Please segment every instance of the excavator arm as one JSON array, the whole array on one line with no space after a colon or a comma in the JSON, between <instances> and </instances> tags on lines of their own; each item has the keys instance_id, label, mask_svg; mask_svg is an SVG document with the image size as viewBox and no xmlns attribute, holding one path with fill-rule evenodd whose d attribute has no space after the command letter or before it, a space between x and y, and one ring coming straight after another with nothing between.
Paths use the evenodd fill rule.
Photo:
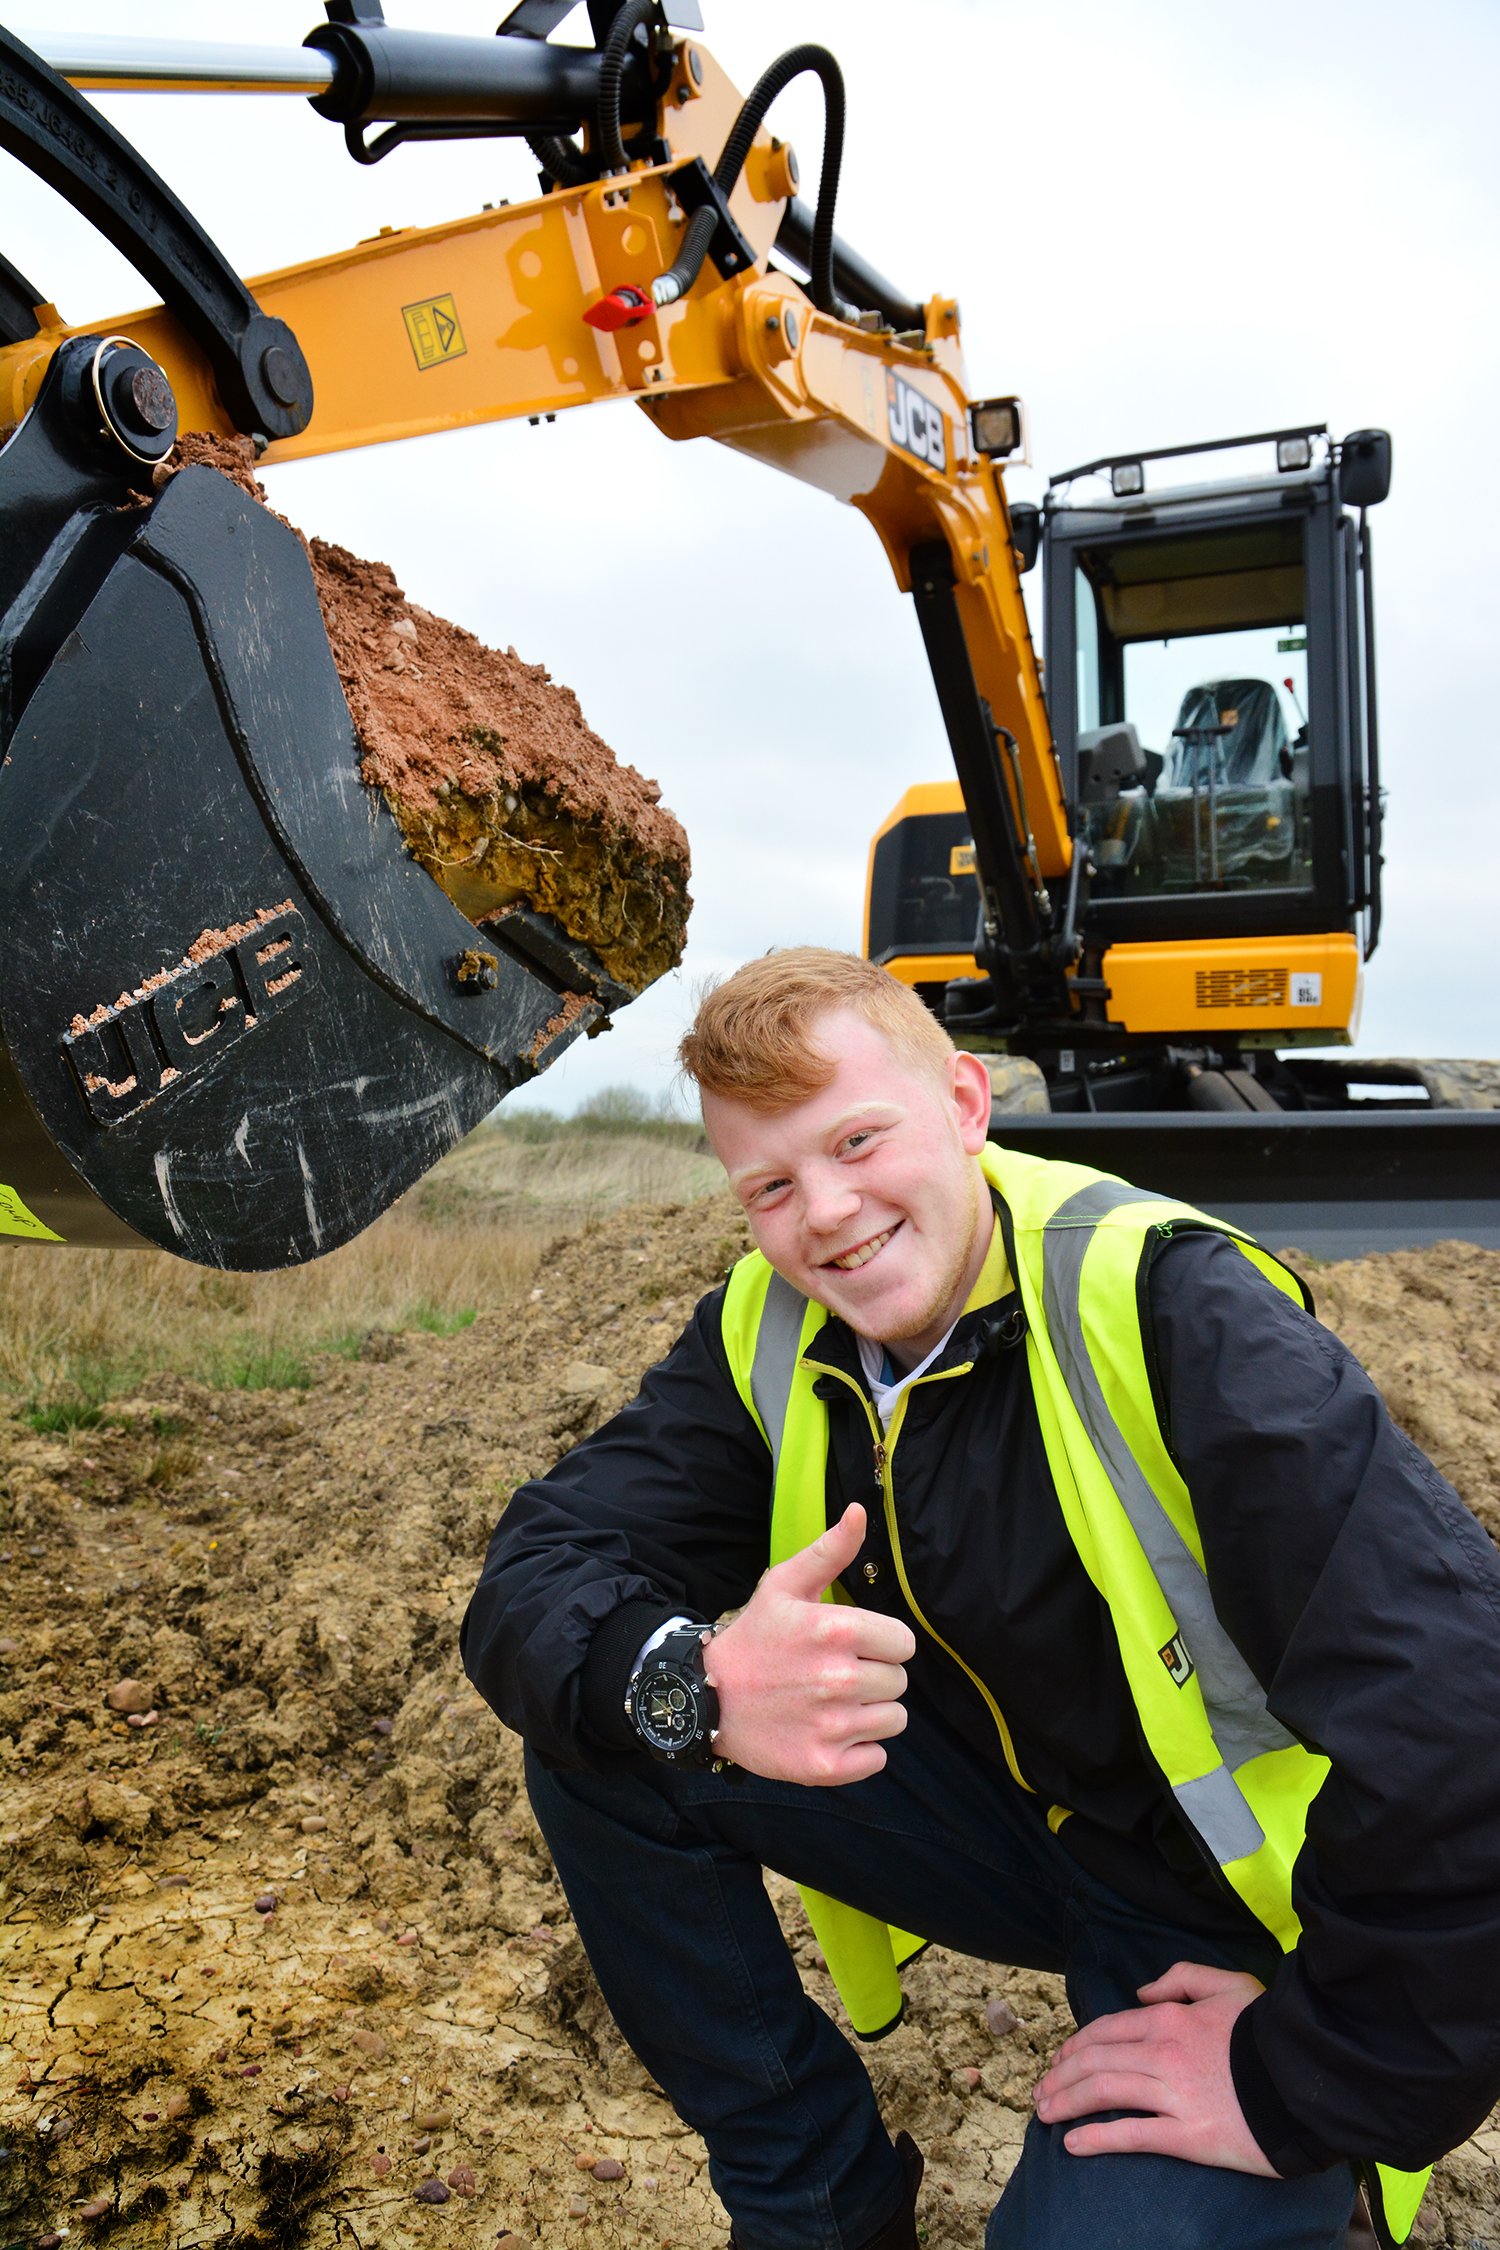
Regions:
<instances>
[{"instance_id":1,"label":"excavator arm","mask_svg":"<svg viewBox=\"0 0 1500 2250\"><path fill-rule=\"evenodd\" d=\"M340 0L304 52L305 85L365 162L402 139L484 130L528 134L550 172L544 194L430 228L401 230L241 283L187 211L72 84L164 84L160 59L73 60L67 77L0 33L0 141L70 199L128 255L162 300L81 328L66 326L13 267L0 276L0 531L0 1031L0 1229L18 1239L151 1242L211 1265L270 1266L318 1255L361 1229L510 1090L630 995L564 927L523 909L483 934L487 975L467 974L480 934L405 853L393 819L359 777L359 752L297 540L211 468L154 478L178 431L251 435L266 463L629 397L673 440L708 435L819 487L867 515L916 607L973 828L982 913L979 959L1009 1004L1065 1008L1076 943L1055 902L1073 859L1068 822L1020 586L999 460L1020 441L1019 402L969 400L954 302L908 304L832 235L843 91L826 51L796 48L743 100L696 38L673 36L648 0L594 8L594 51L546 43L562 11L525 1L490 42L397 31L368 0ZM795 161L763 121L776 92L804 67L823 78L829 126L816 216L795 201ZM769 261L779 240L812 269L807 287ZM199 82L234 84L230 58L203 62Z\"/></svg>"},{"instance_id":2,"label":"excavator arm","mask_svg":"<svg viewBox=\"0 0 1500 2250\"><path fill-rule=\"evenodd\" d=\"M247 282L256 307L306 358L315 405L306 426L267 444L266 464L631 397L669 438L713 437L858 507L878 532L899 586L952 612L977 695L1018 751L1039 876L1064 875L1072 858L1066 818L997 462L977 448L960 347L958 305L943 297L912 306L855 261L834 268L863 301L825 312L767 258L783 235L805 245L811 228L795 197L792 153L759 127L697 285L684 297L618 329L590 322L621 291L642 299L679 253L686 219L710 190L712 169L745 105L709 53L683 39L657 92L657 149L671 132L669 159L428 228L389 230L350 249ZM110 319L167 372L185 430L263 429L226 397L212 354L193 338L179 308L160 305ZM0 414L18 422L67 328L50 326L0 356ZM507 89L505 70L538 61L534 41L415 38L461 72L475 46L494 56L494 98L521 110L535 75ZM978 855L995 890L1003 888L1013 845ZM366 27L358 53L396 46L406 34ZM1000 416L1006 451L1020 443L1019 403ZM936 671L946 663L938 624L928 634ZM1001 777L991 741L981 759ZM963 776L983 796L979 771Z\"/></svg>"}]
</instances>

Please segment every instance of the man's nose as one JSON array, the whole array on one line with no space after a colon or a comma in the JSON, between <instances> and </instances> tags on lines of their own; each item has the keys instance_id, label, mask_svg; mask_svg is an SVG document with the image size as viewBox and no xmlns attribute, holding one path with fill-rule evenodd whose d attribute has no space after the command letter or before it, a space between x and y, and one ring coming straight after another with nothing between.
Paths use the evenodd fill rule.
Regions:
<instances>
[{"instance_id":1,"label":"man's nose","mask_svg":"<svg viewBox=\"0 0 1500 2250\"><path fill-rule=\"evenodd\" d=\"M816 1174L806 1182L804 1193L804 1212L806 1223L811 1231L821 1234L832 1234L845 1224L859 1207L860 1196L853 1183L835 1169Z\"/></svg>"}]
</instances>

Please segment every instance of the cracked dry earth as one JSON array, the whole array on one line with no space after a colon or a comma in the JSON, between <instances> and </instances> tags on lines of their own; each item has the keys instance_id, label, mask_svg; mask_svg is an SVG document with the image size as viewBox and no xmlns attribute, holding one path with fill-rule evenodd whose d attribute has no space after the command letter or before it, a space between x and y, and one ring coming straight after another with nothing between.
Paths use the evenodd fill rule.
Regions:
<instances>
[{"instance_id":1,"label":"cracked dry earth","mask_svg":"<svg viewBox=\"0 0 1500 2250\"><path fill-rule=\"evenodd\" d=\"M623 1213L549 1254L530 1300L455 1337L373 1337L359 1362L329 1361L310 1392L255 1394L164 1383L101 1426L59 1439L0 1424L0 1566L9 1598L0 1633L0 1856L5 1864L0 2001L0 2249L106 2240L119 2249L455 2245L710 2246L726 2235L700 2150L611 2031L521 1792L517 1747L466 1688L456 1658L457 1625L492 1521L508 1493L614 1408L741 1245L737 1214L717 1201ZM919 2219L929 2244L976 2247L1023 2132L1031 2086L1068 2021L1058 1982L931 1953L909 1975L910 2021L869 2055L889 2123L914 2131L929 2157ZM1315 1273L1324 1313L1371 1365L1402 1421L1500 1530L1500 1256L1449 1246ZM1455 2250L1500 2243L1500 2132L1494 2123L1444 2164L1421 2221L1421 2240ZM787 1927L812 1989L836 2003L792 1904ZM157 1718L136 1726L104 1698L127 1675Z\"/></svg>"}]
</instances>

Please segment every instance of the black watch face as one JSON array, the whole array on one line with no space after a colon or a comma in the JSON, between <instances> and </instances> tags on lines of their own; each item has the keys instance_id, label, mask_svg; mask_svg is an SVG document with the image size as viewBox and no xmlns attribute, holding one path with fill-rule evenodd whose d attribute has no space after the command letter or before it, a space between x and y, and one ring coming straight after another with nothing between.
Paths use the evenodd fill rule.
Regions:
<instances>
[{"instance_id":1,"label":"black watch face","mask_svg":"<svg viewBox=\"0 0 1500 2250\"><path fill-rule=\"evenodd\" d=\"M696 1695L691 1684L678 1672L660 1666L642 1673L635 1695L635 1720L646 1741L655 1749L668 1754L682 1750L698 1736L700 1715Z\"/></svg>"}]
</instances>

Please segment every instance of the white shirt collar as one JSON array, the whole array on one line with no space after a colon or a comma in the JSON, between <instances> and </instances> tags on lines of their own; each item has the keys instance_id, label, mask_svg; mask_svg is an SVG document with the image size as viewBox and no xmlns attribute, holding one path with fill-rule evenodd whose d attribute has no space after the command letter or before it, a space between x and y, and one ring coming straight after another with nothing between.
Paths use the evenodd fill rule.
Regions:
<instances>
[{"instance_id":1,"label":"white shirt collar","mask_svg":"<svg viewBox=\"0 0 1500 2250\"><path fill-rule=\"evenodd\" d=\"M883 1427L888 1428L899 1398L905 1389L926 1371L943 1351L957 1324L956 1320L922 1361L905 1374L896 1377L891 1370L885 1345L862 1335L856 1336L861 1366Z\"/></svg>"}]
</instances>

